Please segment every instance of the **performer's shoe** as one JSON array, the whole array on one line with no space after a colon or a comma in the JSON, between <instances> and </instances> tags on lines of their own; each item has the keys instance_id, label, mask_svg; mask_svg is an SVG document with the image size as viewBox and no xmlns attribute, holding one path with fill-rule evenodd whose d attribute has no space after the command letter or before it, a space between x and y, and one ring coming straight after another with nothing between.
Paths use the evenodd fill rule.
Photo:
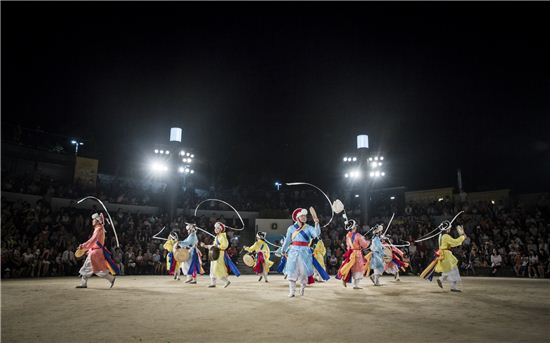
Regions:
<instances>
[{"instance_id":1,"label":"performer's shoe","mask_svg":"<svg viewBox=\"0 0 550 343\"><path fill-rule=\"evenodd\" d=\"M369 277L371 281L372 281L374 285L376 285L375 278L374 280L374 275L372 275Z\"/></svg>"},{"instance_id":2,"label":"performer's shoe","mask_svg":"<svg viewBox=\"0 0 550 343\"><path fill-rule=\"evenodd\" d=\"M295 297L295 294L293 293L289 293L288 297L290 298Z\"/></svg>"},{"instance_id":3,"label":"performer's shoe","mask_svg":"<svg viewBox=\"0 0 550 343\"><path fill-rule=\"evenodd\" d=\"M457 289L452 289L449 291L454 292L463 292L461 290Z\"/></svg>"},{"instance_id":4,"label":"performer's shoe","mask_svg":"<svg viewBox=\"0 0 550 343\"><path fill-rule=\"evenodd\" d=\"M346 283L345 279L342 279L342 280L344 287L347 287L347 283Z\"/></svg>"},{"instance_id":5,"label":"performer's shoe","mask_svg":"<svg viewBox=\"0 0 550 343\"><path fill-rule=\"evenodd\" d=\"M285 281L287 279L287 275L285 275L284 277Z\"/></svg>"},{"instance_id":6,"label":"performer's shoe","mask_svg":"<svg viewBox=\"0 0 550 343\"><path fill-rule=\"evenodd\" d=\"M85 285L78 285L74 288L87 288L87 286Z\"/></svg>"},{"instance_id":7,"label":"performer's shoe","mask_svg":"<svg viewBox=\"0 0 550 343\"><path fill-rule=\"evenodd\" d=\"M191 284L197 284L197 281L196 280L192 280L187 283Z\"/></svg>"},{"instance_id":8,"label":"performer's shoe","mask_svg":"<svg viewBox=\"0 0 550 343\"><path fill-rule=\"evenodd\" d=\"M191 279L189 279L184 282L186 283L190 283L194 280Z\"/></svg>"},{"instance_id":9,"label":"performer's shoe","mask_svg":"<svg viewBox=\"0 0 550 343\"><path fill-rule=\"evenodd\" d=\"M223 288L227 288L231 283L230 281L227 281L224 286Z\"/></svg>"},{"instance_id":10,"label":"performer's shoe","mask_svg":"<svg viewBox=\"0 0 550 343\"><path fill-rule=\"evenodd\" d=\"M110 283L110 287L108 288L112 288L115 282L116 278L116 276L113 276L113 279Z\"/></svg>"},{"instance_id":11,"label":"performer's shoe","mask_svg":"<svg viewBox=\"0 0 550 343\"><path fill-rule=\"evenodd\" d=\"M300 295L303 296L304 296L305 292L305 287L301 287L300 290Z\"/></svg>"},{"instance_id":12,"label":"performer's shoe","mask_svg":"<svg viewBox=\"0 0 550 343\"><path fill-rule=\"evenodd\" d=\"M363 288L358 286L354 286L353 289L358 290L363 289Z\"/></svg>"},{"instance_id":13,"label":"performer's shoe","mask_svg":"<svg viewBox=\"0 0 550 343\"><path fill-rule=\"evenodd\" d=\"M268 283L268 280L266 278L265 283Z\"/></svg>"},{"instance_id":14,"label":"performer's shoe","mask_svg":"<svg viewBox=\"0 0 550 343\"><path fill-rule=\"evenodd\" d=\"M262 279L263 277L264 276L260 276L258 280L259 283Z\"/></svg>"},{"instance_id":15,"label":"performer's shoe","mask_svg":"<svg viewBox=\"0 0 550 343\"><path fill-rule=\"evenodd\" d=\"M441 281L438 277L437 282L438 286L443 289L443 286Z\"/></svg>"},{"instance_id":16,"label":"performer's shoe","mask_svg":"<svg viewBox=\"0 0 550 343\"><path fill-rule=\"evenodd\" d=\"M208 288L215 288L216 286L217 285L210 284L209 286L208 284Z\"/></svg>"}]
</instances>

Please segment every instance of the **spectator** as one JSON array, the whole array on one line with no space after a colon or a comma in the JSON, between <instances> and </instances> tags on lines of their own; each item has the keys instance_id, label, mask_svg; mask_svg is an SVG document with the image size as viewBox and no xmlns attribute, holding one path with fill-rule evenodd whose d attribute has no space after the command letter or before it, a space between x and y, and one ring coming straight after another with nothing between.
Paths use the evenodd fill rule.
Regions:
<instances>
[{"instance_id":1,"label":"spectator","mask_svg":"<svg viewBox=\"0 0 550 343\"><path fill-rule=\"evenodd\" d=\"M491 256L491 260L492 276L496 276L497 272L500 270L502 262L502 257L498 251L496 250L498 249L493 249L492 255Z\"/></svg>"}]
</instances>

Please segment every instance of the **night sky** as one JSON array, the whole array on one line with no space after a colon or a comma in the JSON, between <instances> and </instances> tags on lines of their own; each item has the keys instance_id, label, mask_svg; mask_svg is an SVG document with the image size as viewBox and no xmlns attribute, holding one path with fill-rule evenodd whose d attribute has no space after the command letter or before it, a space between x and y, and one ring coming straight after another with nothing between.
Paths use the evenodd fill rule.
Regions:
<instances>
[{"instance_id":1,"label":"night sky","mask_svg":"<svg viewBox=\"0 0 550 343\"><path fill-rule=\"evenodd\" d=\"M406 186L409 190L456 185L456 168L462 168L465 191L511 188L519 192L549 191L550 167L550 7L548 3L433 3L359 2L345 3L225 3L141 3L65 3L2 2L2 123L15 123L85 140L82 155L100 159L100 172L121 174L146 162L155 144L168 142L169 127L178 125L184 129L184 144L193 148L202 162L196 176L208 184L214 171L225 186L271 184L275 181L311 181L327 188L340 186L345 170L342 157L356 149L356 134L368 133L372 150L386 156L388 174L379 187Z\"/></svg>"}]
</instances>

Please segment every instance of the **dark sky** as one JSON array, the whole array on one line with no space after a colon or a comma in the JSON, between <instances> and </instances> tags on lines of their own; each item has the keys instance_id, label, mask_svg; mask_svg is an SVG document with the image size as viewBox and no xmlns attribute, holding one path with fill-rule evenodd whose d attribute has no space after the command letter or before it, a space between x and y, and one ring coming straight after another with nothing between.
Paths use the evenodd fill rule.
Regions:
<instances>
[{"instance_id":1,"label":"dark sky","mask_svg":"<svg viewBox=\"0 0 550 343\"><path fill-rule=\"evenodd\" d=\"M271 183L276 179L287 181L309 181L332 187L342 181L345 170L341 157L355 150L356 134L368 133L372 149L386 156L388 177L379 186L405 186L409 189L456 186L456 168L462 169L466 191L507 188L522 192L548 190L550 171L550 78L549 7L548 3L431 3L360 2L344 3L210 3L127 3L52 3L2 2L2 122L42 128L62 135L80 137L87 142L81 154L100 159L100 172L125 171L146 161L154 145L167 141L170 126L183 126L185 145L193 147L204 163L196 169L202 177L210 174L206 161L215 167L226 185Z\"/></svg>"}]
</instances>

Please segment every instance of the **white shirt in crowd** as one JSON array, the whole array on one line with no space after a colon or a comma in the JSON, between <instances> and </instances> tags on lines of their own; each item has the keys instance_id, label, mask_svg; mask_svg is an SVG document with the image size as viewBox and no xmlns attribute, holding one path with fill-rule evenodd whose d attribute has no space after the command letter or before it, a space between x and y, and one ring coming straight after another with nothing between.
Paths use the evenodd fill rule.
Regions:
<instances>
[{"instance_id":1,"label":"white shirt in crowd","mask_svg":"<svg viewBox=\"0 0 550 343\"><path fill-rule=\"evenodd\" d=\"M501 255L491 255L491 264L494 268L495 266L500 267L502 263L502 259Z\"/></svg>"}]
</instances>

